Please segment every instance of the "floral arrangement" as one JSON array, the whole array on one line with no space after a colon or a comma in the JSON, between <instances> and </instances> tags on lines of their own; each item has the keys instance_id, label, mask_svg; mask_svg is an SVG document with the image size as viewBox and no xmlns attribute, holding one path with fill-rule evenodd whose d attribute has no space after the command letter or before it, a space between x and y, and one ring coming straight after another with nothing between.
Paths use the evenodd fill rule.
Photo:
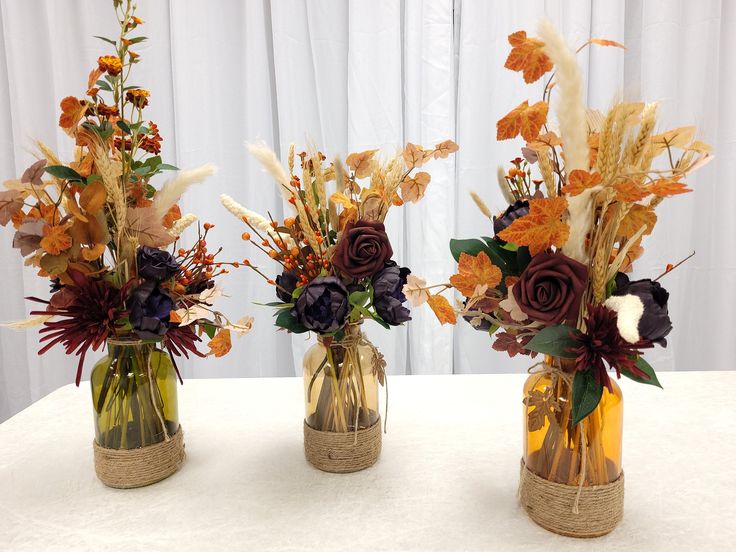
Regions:
<instances>
[{"instance_id":1,"label":"floral arrangement","mask_svg":"<svg viewBox=\"0 0 736 552\"><path fill-rule=\"evenodd\" d=\"M74 161L65 164L42 142L37 143L41 158L16 179L4 182L5 191L0 192L0 224L14 226L13 248L51 284L51 298L28 298L45 306L31 313L35 317L9 326L24 328L43 324L39 355L60 344L67 353L79 356L76 383L80 382L84 359L89 349L98 350L109 339L133 338L158 342L174 356L203 355L196 347L203 334L209 336L210 353L220 357L230 349L230 330L245 332L250 328L250 318L233 325L211 305L221 293L216 279L238 264L220 260L221 248L210 252L207 241L214 224L198 225L198 238L191 248L179 247L178 236L198 219L190 213L183 216L177 203L188 187L215 173L212 164L179 173L158 189L151 183L158 174L179 169L163 162L160 156L162 139L156 124L143 117L152 95L146 90L130 83L131 73L142 57L133 49L147 38L136 34L144 21L137 17L132 1L113 0L121 34L115 39L97 37L112 47L112 54L100 56L90 73L84 98L70 96L62 99L59 126L76 143Z\"/></svg>"},{"instance_id":2,"label":"floral arrangement","mask_svg":"<svg viewBox=\"0 0 736 552\"><path fill-rule=\"evenodd\" d=\"M339 159L326 165L324 154L317 152L299 154L301 177L294 173L295 160L294 145L290 148L287 173L271 150L264 145L252 145L248 147L275 180L293 215L279 222L249 210L224 194L221 199L224 206L250 228L241 236L278 264L281 272L274 280L247 259L244 263L274 286L278 301L268 304L277 309L275 325L294 333L314 332L320 335L340 338L346 325L372 319L387 329L411 320L402 289L411 271L393 261L393 250L383 222L391 206L417 202L423 197L431 178L428 172L414 170L433 159L446 158L459 148L453 141L447 140L430 149L409 143L401 153L382 164L376 158L377 149L347 155L345 167ZM336 190L328 195L327 187L333 181Z\"/></svg>"},{"instance_id":3,"label":"floral arrangement","mask_svg":"<svg viewBox=\"0 0 736 552\"><path fill-rule=\"evenodd\" d=\"M572 401L557 404L555 394L530 398L529 425L539 427L561 413L576 425L598 406L604 389L613 390L608 369L642 383L659 385L654 369L643 359L643 351L657 344L663 346L672 327L667 308L668 293L658 281L675 266L668 265L664 273L651 279L631 280L626 274L643 251L642 239L653 232L657 219L656 208L664 199L691 191L685 181L688 175L711 159L709 146L695 139L694 126L655 133L657 104L617 102L605 115L582 104L581 77L574 54L549 23L543 23L540 38L531 38L522 30L507 37L512 48L504 67L522 73L527 84L549 75L539 102L524 101L497 122L497 140L521 137L526 143L507 171L500 170L499 185L509 207L495 215L476 193L472 197L492 225L493 236L451 241L450 248L460 267L449 283L432 286L412 275L402 291L416 305L427 302L442 323L455 323L458 315L493 337L493 348L513 356L544 354L562 361L564 371L572 378ZM441 293L452 288L461 294L463 302L454 307ZM558 92L556 125L547 118L551 99ZM592 39L584 45L623 46L610 40Z\"/></svg>"}]
</instances>

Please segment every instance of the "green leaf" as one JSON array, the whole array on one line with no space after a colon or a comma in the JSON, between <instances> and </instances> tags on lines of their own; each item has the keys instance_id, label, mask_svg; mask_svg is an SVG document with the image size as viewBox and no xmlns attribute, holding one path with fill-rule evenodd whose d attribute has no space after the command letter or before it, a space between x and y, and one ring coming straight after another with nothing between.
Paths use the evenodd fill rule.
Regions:
<instances>
[{"instance_id":1,"label":"green leaf","mask_svg":"<svg viewBox=\"0 0 736 552\"><path fill-rule=\"evenodd\" d=\"M585 418L596 408L600 401L604 387L597 382L591 370L576 372L573 382L572 407L573 425L575 425Z\"/></svg>"},{"instance_id":2,"label":"green leaf","mask_svg":"<svg viewBox=\"0 0 736 552\"><path fill-rule=\"evenodd\" d=\"M92 174L86 178L86 184L88 185L93 183L94 182L98 181L102 181L102 177L96 174Z\"/></svg>"},{"instance_id":3,"label":"green leaf","mask_svg":"<svg viewBox=\"0 0 736 552\"><path fill-rule=\"evenodd\" d=\"M124 121L122 120L118 120L116 124L125 134L131 134L131 129L128 124Z\"/></svg>"},{"instance_id":4,"label":"green leaf","mask_svg":"<svg viewBox=\"0 0 736 552\"><path fill-rule=\"evenodd\" d=\"M140 121L129 125L129 128L133 131L139 130L143 123L143 121Z\"/></svg>"},{"instance_id":5,"label":"green leaf","mask_svg":"<svg viewBox=\"0 0 736 552\"><path fill-rule=\"evenodd\" d=\"M306 286L302 286L294 289L292 293L292 300L293 298L295 303L296 301L303 292L305 290Z\"/></svg>"},{"instance_id":6,"label":"green leaf","mask_svg":"<svg viewBox=\"0 0 736 552\"><path fill-rule=\"evenodd\" d=\"M158 166L158 170L179 170L179 168L169 164L163 163Z\"/></svg>"},{"instance_id":7,"label":"green leaf","mask_svg":"<svg viewBox=\"0 0 736 552\"><path fill-rule=\"evenodd\" d=\"M576 346L576 342L572 336L580 333L578 329L565 325L547 326L539 332L538 332L525 347L528 350L563 358L576 358L577 354L568 350Z\"/></svg>"},{"instance_id":8,"label":"green leaf","mask_svg":"<svg viewBox=\"0 0 736 552\"><path fill-rule=\"evenodd\" d=\"M485 243L478 239L450 239L450 250L456 262L459 262L460 254L464 253L475 256L480 252L488 249Z\"/></svg>"},{"instance_id":9,"label":"green leaf","mask_svg":"<svg viewBox=\"0 0 736 552\"><path fill-rule=\"evenodd\" d=\"M102 90L108 91L112 92L112 89L110 85L107 81L101 80L96 81L96 86Z\"/></svg>"},{"instance_id":10,"label":"green leaf","mask_svg":"<svg viewBox=\"0 0 736 552\"><path fill-rule=\"evenodd\" d=\"M518 275L524 272L527 267L531 261L532 258L529 252L529 248L526 246L521 246L516 251L517 255L516 259L517 265L517 269Z\"/></svg>"},{"instance_id":11,"label":"green leaf","mask_svg":"<svg viewBox=\"0 0 736 552\"><path fill-rule=\"evenodd\" d=\"M370 298L371 292L367 290L361 291L355 291L350 294L348 299L350 304L357 307L363 307Z\"/></svg>"},{"instance_id":12,"label":"green leaf","mask_svg":"<svg viewBox=\"0 0 736 552\"><path fill-rule=\"evenodd\" d=\"M662 386L659 381L653 368L645 361L643 357L639 356L636 363L636 367L649 376L649 379L636 375L626 369L622 369L621 373L632 380L637 382L656 386L662 389Z\"/></svg>"},{"instance_id":13,"label":"green leaf","mask_svg":"<svg viewBox=\"0 0 736 552\"><path fill-rule=\"evenodd\" d=\"M378 314L375 314L371 316L373 320L386 329L391 329L391 326L382 319Z\"/></svg>"},{"instance_id":14,"label":"green leaf","mask_svg":"<svg viewBox=\"0 0 736 552\"><path fill-rule=\"evenodd\" d=\"M65 180L74 181L84 182L84 178L72 168L61 165L53 165L45 167L45 172L57 178Z\"/></svg>"},{"instance_id":15,"label":"green leaf","mask_svg":"<svg viewBox=\"0 0 736 552\"><path fill-rule=\"evenodd\" d=\"M283 328L290 332L298 334L310 331L303 327L291 313L290 310L285 309L280 311L276 318L275 323L276 326Z\"/></svg>"},{"instance_id":16,"label":"green leaf","mask_svg":"<svg viewBox=\"0 0 736 552\"><path fill-rule=\"evenodd\" d=\"M113 40L102 36L94 35L93 36L93 37L99 39L112 45L116 47L117 47L117 45L116 41Z\"/></svg>"},{"instance_id":17,"label":"green leaf","mask_svg":"<svg viewBox=\"0 0 736 552\"><path fill-rule=\"evenodd\" d=\"M215 336L217 329L214 325L203 323L201 326L204 331L209 338L211 339Z\"/></svg>"},{"instance_id":18,"label":"green leaf","mask_svg":"<svg viewBox=\"0 0 736 552\"><path fill-rule=\"evenodd\" d=\"M130 39L129 40L129 44L136 44L144 41L147 40L147 37L143 36L139 37L137 37Z\"/></svg>"}]
</instances>

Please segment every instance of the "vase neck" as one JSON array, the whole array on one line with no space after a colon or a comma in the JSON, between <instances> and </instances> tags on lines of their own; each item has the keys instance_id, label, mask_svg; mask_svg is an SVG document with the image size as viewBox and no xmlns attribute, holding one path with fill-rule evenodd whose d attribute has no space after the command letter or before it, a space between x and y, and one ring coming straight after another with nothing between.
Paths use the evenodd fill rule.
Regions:
<instances>
[{"instance_id":1,"label":"vase neck","mask_svg":"<svg viewBox=\"0 0 736 552\"><path fill-rule=\"evenodd\" d=\"M339 340L333 336L326 336L318 335L318 341L325 346L333 346L342 342L342 341L346 341L358 339L362 334L361 329L362 321L348 324L343 328L343 335Z\"/></svg>"}]
</instances>

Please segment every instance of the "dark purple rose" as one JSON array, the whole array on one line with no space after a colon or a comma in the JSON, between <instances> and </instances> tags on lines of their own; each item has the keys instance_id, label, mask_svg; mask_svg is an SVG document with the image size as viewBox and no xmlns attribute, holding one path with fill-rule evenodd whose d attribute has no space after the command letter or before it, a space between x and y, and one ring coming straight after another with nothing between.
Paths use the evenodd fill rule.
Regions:
<instances>
[{"instance_id":1,"label":"dark purple rose","mask_svg":"<svg viewBox=\"0 0 736 552\"><path fill-rule=\"evenodd\" d=\"M156 248L143 246L138 249L137 256L138 276L147 280L162 281L172 277L179 271L180 265L168 252Z\"/></svg>"},{"instance_id":2,"label":"dark purple rose","mask_svg":"<svg viewBox=\"0 0 736 552\"><path fill-rule=\"evenodd\" d=\"M372 282L374 293L373 304L377 313L387 324L395 326L411 320L410 310L402 305L406 300L402 290L410 270L398 267L395 262L389 261L383 269L373 276Z\"/></svg>"},{"instance_id":3,"label":"dark purple rose","mask_svg":"<svg viewBox=\"0 0 736 552\"><path fill-rule=\"evenodd\" d=\"M525 200L517 200L514 204L510 205L503 214L499 217L494 216L493 221L494 234L498 234L512 224L514 220L515 220L529 214L529 202Z\"/></svg>"},{"instance_id":4,"label":"dark purple rose","mask_svg":"<svg viewBox=\"0 0 736 552\"><path fill-rule=\"evenodd\" d=\"M665 347L667 343L665 337L672 331L672 325L668 312L668 303L669 293L657 282L647 279L631 281L625 273L618 273L616 277L616 288L613 296L606 302L606 306L618 312L619 329L626 340L635 343L639 341L650 341Z\"/></svg>"},{"instance_id":5,"label":"dark purple rose","mask_svg":"<svg viewBox=\"0 0 736 552\"><path fill-rule=\"evenodd\" d=\"M291 303L293 300L292 295L298 281L296 273L292 271L285 270L282 274L277 276L275 281L276 283L276 296L282 301L286 303Z\"/></svg>"},{"instance_id":6,"label":"dark purple rose","mask_svg":"<svg viewBox=\"0 0 736 552\"><path fill-rule=\"evenodd\" d=\"M128 301L129 313L129 320L137 335L143 339L155 339L164 335L169 327L170 313L174 306L173 301L169 295L159 288L158 284L153 281L146 281L132 291Z\"/></svg>"},{"instance_id":7,"label":"dark purple rose","mask_svg":"<svg viewBox=\"0 0 736 552\"><path fill-rule=\"evenodd\" d=\"M360 220L356 222L348 222L335 248L332 263L343 273L354 278L359 279L372 276L382 269L388 260L392 257L393 252L384 226L381 222Z\"/></svg>"},{"instance_id":8,"label":"dark purple rose","mask_svg":"<svg viewBox=\"0 0 736 552\"><path fill-rule=\"evenodd\" d=\"M517 283L513 285L513 295L520 308L530 319L550 325L576 321L579 314L582 296L587 284L588 271L585 265L558 252L554 253L542 252L534 256Z\"/></svg>"},{"instance_id":9,"label":"dark purple rose","mask_svg":"<svg viewBox=\"0 0 736 552\"><path fill-rule=\"evenodd\" d=\"M342 282L334 276L316 277L307 285L299 296L295 305L291 310L291 314L297 319L300 324L309 330L319 333L333 333L345 325L349 312L348 291Z\"/></svg>"}]
</instances>

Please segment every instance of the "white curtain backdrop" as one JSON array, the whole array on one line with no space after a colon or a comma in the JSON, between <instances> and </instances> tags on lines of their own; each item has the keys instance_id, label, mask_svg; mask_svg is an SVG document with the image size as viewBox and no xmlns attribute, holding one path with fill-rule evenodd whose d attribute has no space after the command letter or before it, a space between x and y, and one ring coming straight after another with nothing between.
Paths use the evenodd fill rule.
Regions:
<instances>
[{"instance_id":1,"label":"white curtain backdrop","mask_svg":"<svg viewBox=\"0 0 736 552\"><path fill-rule=\"evenodd\" d=\"M539 17L550 17L574 47L593 36L624 42L628 50L595 47L580 54L589 105L605 110L617 99L660 100L660 130L696 123L702 139L714 145L717 158L690 181L697 192L666 201L659 209L660 223L637 267L636 276L658 275L666 264L697 250L696 257L662 281L671 293L670 306L675 326L668 349L647 354L657 370L733 369L733 314L736 309L735 207L736 141L736 34L736 2L671 0L504 0L139 0L139 10L149 40L138 46L144 60L137 68L136 84L153 90L148 116L160 125L166 161L186 169L210 161L219 166L219 174L187 195L181 208L217 225L210 241L220 241L233 259L256 256L239 238L244 228L219 205L218 194L227 192L252 209L282 217L284 207L271 181L245 152L244 142L263 138L284 157L290 141L302 148L309 137L331 156L379 146L389 152L409 141L428 145L452 137L462 146L456 157L431 164L432 183L423 202L390 213L387 223L398 261L432 282L445 281L455 268L448 249L449 238L488 234L489 224L471 202L467 192L477 190L495 210L505 207L496 185L495 168L518 155L519 142L495 142L495 122L523 99L539 96L539 86L526 86L518 75L502 68L509 50L506 35L522 28L534 33ZM0 179L14 178L33 161L33 139L41 139L67 159L73 146L56 125L61 97L83 94L87 75L106 45L91 36L113 34L115 26L110 3L98 0L0 0ZM376 326L366 330L386 356L391 374L467 373L524 371L528 359L510 359L491 350L489 338L466 325L440 327L429 310L421 308L407 327L386 331ZM236 318L245 313L256 316L254 332L236 342L227 358L184 363L184 378L300 375L302 356L310 342L274 330L269 309L252 304L272 300L271 289L252 273L241 268L224 281L230 296L221 306ZM37 333L0 332L0 421L73 379L75 362L57 350L37 357ZM12 228L0 231L0 320L22 319L32 306L23 296L46 296L49 286L26 267L11 246Z\"/></svg>"}]
</instances>

